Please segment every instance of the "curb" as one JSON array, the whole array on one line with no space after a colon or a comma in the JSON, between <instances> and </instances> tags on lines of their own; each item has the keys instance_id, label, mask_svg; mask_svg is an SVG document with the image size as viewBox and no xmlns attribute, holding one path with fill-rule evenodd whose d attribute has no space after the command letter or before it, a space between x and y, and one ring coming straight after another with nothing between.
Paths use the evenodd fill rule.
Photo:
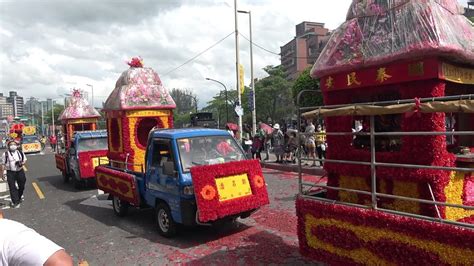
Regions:
<instances>
[{"instance_id":1,"label":"curb","mask_svg":"<svg viewBox=\"0 0 474 266\"><path fill-rule=\"evenodd\" d=\"M261 162L261 164L262 168L271 169L287 172L294 172L298 173L298 165L279 164L273 163L269 163ZM312 175L321 176L326 174L326 172L323 168L315 167L316 168L303 167L301 171L305 174Z\"/></svg>"}]
</instances>

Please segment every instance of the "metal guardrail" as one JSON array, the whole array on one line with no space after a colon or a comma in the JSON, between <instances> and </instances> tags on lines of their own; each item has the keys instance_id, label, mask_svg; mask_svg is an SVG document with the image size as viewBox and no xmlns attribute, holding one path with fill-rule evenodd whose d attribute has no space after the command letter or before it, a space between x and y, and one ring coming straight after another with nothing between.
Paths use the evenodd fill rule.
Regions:
<instances>
[{"instance_id":1,"label":"metal guardrail","mask_svg":"<svg viewBox=\"0 0 474 266\"><path fill-rule=\"evenodd\" d=\"M388 194L377 192L376 186L377 178L377 167L390 167L403 168L426 169L467 172L474 172L474 168L470 167L450 167L412 164L376 162L375 140L376 136L438 136L442 135L451 136L458 135L463 136L470 135L474 136L474 131L459 131L441 132L437 131L417 132L375 132L374 115L370 115L370 132L332 132L320 133L329 136L370 136L370 161L366 161L327 159L320 159L305 157L301 157L301 153L298 154L299 182L299 193L301 197L311 199L337 204L368 209L372 209L394 214L460 226L474 228L474 224L465 223L441 218L439 210L439 206L458 208L469 210L474 210L474 206L470 206L437 201L428 182L428 187L432 200L401 196ZM370 191L368 191L303 182L302 175L302 161L317 161L321 162L349 164L370 166L371 170L371 184ZM378 202L380 198L388 198L420 203L434 205L438 217L427 216L389 209L378 206ZM345 191L364 195L371 196L371 206L366 205L335 200L309 195L305 188L319 187L328 190ZM421 99L423 101L438 101L467 98L461 94L460 96L453 96ZM395 103L406 103L414 100L401 100L399 101L391 101L364 103L362 104L379 105L386 105ZM298 108L298 128L301 129L301 111L306 110L315 110L323 107L322 105L318 107L306 107ZM304 133L298 132L298 145L301 146L301 136L310 135L314 135L314 133ZM297 97L297 104L299 107L300 96L307 92L314 92L314 90L302 90ZM324 106L326 108L333 108L349 106L354 104L341 104L343 105Z\"/></svg>"}]
</instances>

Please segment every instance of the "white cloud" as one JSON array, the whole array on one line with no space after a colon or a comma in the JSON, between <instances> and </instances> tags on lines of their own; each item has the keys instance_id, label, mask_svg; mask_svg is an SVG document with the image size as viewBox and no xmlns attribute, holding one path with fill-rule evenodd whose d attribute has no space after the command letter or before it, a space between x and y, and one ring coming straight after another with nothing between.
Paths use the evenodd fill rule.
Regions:
<instances>
[{"instance_id":1,"label":"white cloud","mask_svg":"<svg viewBox=\"0 0 474 266\"><path fill-rule=\"evenodd\" d=\"M115 81L128 66L124 62L132 56L139 55L143 57L146 65L156 69L166 88L190 88L197 94L201 106L222 89L221 85L204 80L209 77L222 81L229 89L235 89L235 55L233 35L190 63L166 75L165 74L205 49L234 30L233 0L166 0L162 1L142 0L131 1L93 0L76 1L56 0L9 0L0 2L0 93L15 89L24 97L56 97L74 86L89 90L85 84L93 84L96 106L104 101L115 85ZM323 1L293 0L239 0L239 9L252 11L253 34L254 42L278 54L281 47L295 36L295 25L303 21L323 22L332 30L344 21L351 0ZM254 47L254 61L255 77L264 77L262 68L268 65L279 65L279 57ZM246 84L250 82L249 42L240 37L240 59L246 70ZM239 14L239 32L249 37L247 15Z\"/></svg>"}]
</instances>

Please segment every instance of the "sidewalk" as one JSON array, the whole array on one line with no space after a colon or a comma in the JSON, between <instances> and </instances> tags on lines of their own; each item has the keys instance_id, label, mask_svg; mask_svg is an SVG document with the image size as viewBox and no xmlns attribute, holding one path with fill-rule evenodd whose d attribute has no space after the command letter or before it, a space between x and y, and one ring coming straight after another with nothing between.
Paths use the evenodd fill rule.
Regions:
<instances>
[{"instance_id":1,"label":"sidewalk","mask_svg":"<svg viewBox=\"0 0 474 266\"><path fill-rule=\"evenodd\" d=\"M269 158L269 160L261 162L262 168L266 168L271 169L287 172L298 172L298 163L292 164L294 163L279 164L281 163L275 163L276 159L276 157L274 154L270 153ZM307 163L310 165L303 165L307 162L303 161L302 164L302 172L305 174L312 175L321 176L326 174L325 170L320 166L319 167L319 162L315 162L318 166L313 167L309 166L313 163L309 161ZM262 152L262 158L264 159L266 155Z\"/></svg>"}]
</instances>

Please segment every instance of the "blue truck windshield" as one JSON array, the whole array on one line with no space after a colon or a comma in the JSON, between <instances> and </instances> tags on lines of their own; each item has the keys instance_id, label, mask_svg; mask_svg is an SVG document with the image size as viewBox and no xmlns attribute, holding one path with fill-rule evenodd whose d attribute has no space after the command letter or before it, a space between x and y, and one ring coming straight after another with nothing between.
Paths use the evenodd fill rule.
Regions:
<instances>
[{"instance_id":1,"label":"blue truck windshield","mask_svg":"<svg viewBox=\"0 0 474 266\"><path fill-rule=\"evenodd\" d=\"M208 165L228 162L231 161L242 160L246 158L241 149L233 138L229 136L203 136L205 137L182 138L177 140L178 148L183 172L188 172L190 168L196 165Z\"/></svg>"},{"instance_id":2,"label":"blue truck windshield","mask_svg":"<svg viewBox=\"0 0 474 266\"><path fill-rule=\"evenodd\" d=\"M39 140L37 136L24 136L22 139L22 143L26 144L31 143L39 142Z\"/></svg>"},{"instance_id":3,"label":"blue truck windshield","mask_svg":"<svg viewBox=\"0 0 474 266\"><path fill-rule=\"evenodd\" d=\"M80 139L79 141L77 150L80 152L90 151L101 150L107 150L108 148L107 138L105 137L101 137L99 138Z\"/></svg>"}]
</instances>

